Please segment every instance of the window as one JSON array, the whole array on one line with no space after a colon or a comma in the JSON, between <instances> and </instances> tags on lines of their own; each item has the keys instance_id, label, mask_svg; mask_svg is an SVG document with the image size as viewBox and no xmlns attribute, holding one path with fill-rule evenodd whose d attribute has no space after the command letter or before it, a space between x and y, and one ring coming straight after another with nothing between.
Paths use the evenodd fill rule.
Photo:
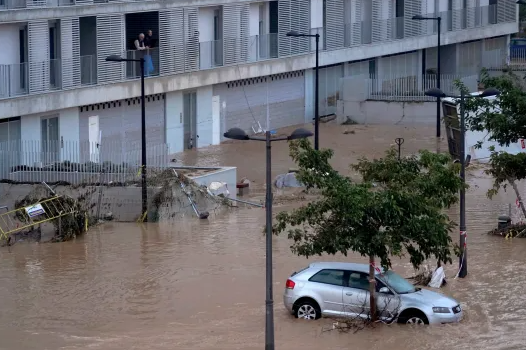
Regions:
<instances>
[{"instance_id":1,"label":"window","mask_svg":"<svg viewBox=\"0 0 526 350\"><path fill-rule=\"evenodd\" d=\"M310 282L314 282L334 285L339 286L343 286L343 280L344 272L341 270L321 270L309 279Z\"/></svg>"},{"instance_id":2,"label":"window","mask_svg":"<svg viewBox=\"0 0 526 350\"><path fill-rule=\"evenodd\" d=\"M349 288L352 288L364 290L369 290L369 283L368 274L356 272L351 271L349 274L348 284Z\"/></svg>"},{"instance_id":3,"label":"window","mask_svg":"<svg viewBox=\"0 0 526 350\"><path fill-rule=\"evenodd\" d=\"M415 287L405 279L399 275L389 270L382 276L383 278L397 294L404 294L416 292Z\"/></svg>"}]
</instances>

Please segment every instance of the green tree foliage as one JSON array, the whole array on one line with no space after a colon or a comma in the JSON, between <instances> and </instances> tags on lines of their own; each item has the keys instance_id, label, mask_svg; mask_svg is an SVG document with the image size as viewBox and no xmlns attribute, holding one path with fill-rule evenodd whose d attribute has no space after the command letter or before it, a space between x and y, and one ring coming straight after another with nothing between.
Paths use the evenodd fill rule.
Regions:
<instances>
[{"instance_id":1,"label":"green tree foliage","mask_svg":"<svg viewBox=\"0 0 526 350\"><path fill-rule=\"evenodd\" d=\"M467 128L474 131L489 131L488 139L496 142L502 146L507 146L526 138L526 92L524 80L518 77L512 71L506 71L503 75L496 77L490 77L487 72L483 70L481 82L486 88L493 87L498 89L501 93L496 99L468 99L465 106ZM514 188L518 198L521 198L515 185L516 180L526 179L526 153L521 153L514 155L503 151L497 152L494 148L490 148L491 154L489 162L490 168L485 172L494 178L493 187L487 192L490 199L502 187L506 188L509 182ZM526 217L526 211L521 203L522 210ZM458 83L459 88L466 88L462 84ZM480 142L477 147L482 147Z\"/></svg>"},{"instance_id":2,"label":"green tree foliage","mask_svg":"<svg viewBox=\"0 0 526 350\"><path fill-rule=\"evenodd\" d=\"M408 255L411 262L416 269L427 259L433 256L440 261L451 263L451 240L449 233L455 224L442 212L458 200L457 194L462 185L457 168L447 155L422 151L419 156L404 157L400 161L394 149L389 150L384 158L371 161L363 159L351 167L362 176L363 181L358 183L334 170L329 162L333 154L332 150L315 151L307 140L300 140L290 144L290 154L299 167L298 179L309 189L316 188L322 192L320 198L293 211L279 213L273 230L276 234L286 231L293 242L291 248L294 253L308 257L314 255L357 252L363 256L378 257L383 267L387 269L391 267L391 257Z\"/></svg>"}]
</instances>

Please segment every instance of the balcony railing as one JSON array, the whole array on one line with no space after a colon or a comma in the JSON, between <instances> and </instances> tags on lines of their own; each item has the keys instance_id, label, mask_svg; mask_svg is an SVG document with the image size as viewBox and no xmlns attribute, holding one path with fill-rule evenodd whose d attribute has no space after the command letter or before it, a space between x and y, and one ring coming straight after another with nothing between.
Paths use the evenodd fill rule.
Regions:
<instances>
[{"instance_id":1,"label":"balcony railing","mask_svg":"<svg viewBox=\"0 0 526 350\"><path fill-rule=\"evenodd\" d=\"M305 54L315 49L315 38L279 38L277 33L239 38L229 38L199 43L198 48L185 51L178 47L173 48L174 53L180 52L180 56L173 58L160 60L159 48L152 49L147 52L135 50L117 54L130 59L146 58L146 76L170 75L225 66L284 57L294 54ZM99 84L101 63L95 55L87 55L74 59L69 58L65 61L60 59L29 63L0 65L0 99L52 91L62 88L66 89ZM342 24L340 28L316 28L311 30L310 34L320 34L320 50L335 49L365 45L376 45L406 38L436 34L437 28L435 21L416 21L409 18L400 17L389 19ZM441 13L443 32L482 27L494 24L515 21L515 11L501 12L497 15L497 5L488 6ZM128 62L122 75L117 75L115 82L130 79L137 79L140 75L139 63ZM341 39L331 41L330 49L326 47L326 33L341 33ZM15 0L0 0L5 2ZM75 68L80 64L80 69ZM434 13L427 16L435 16ZM162 37L160 43L162 47Z\"/></svg>"},{"instance_id":2,"label":"balcony railing","mask_svg":"<svg viewBox=\"0 0 526 350\"><path fill-rule=\"evenodd\" d=\"M145 58L145 77L155 76L159 75L159 48L153 48L146 50L130 50L125 52L122 56L123 58L130 59L138 60L141 58ZM130 79L140 78L140 62L126 62L126 77Z\"/></svg>"},{"instance_id":3,"label":"balcony railing","mask_svg":"<svg viewBox=\"0 0 526 350\"><path fill-rule=\"evenodd\" d=\"M86 55L80 57L80 65L81 85L93 85L97 84L97 59L96 55Z\"/></svg>"},{"instance_id":4,"label":"balcony railing","mask_svg":"<svg viewBox=\"0 0 526 350\"><path fill-rule=\"evenodd\" d=\"M19 96L28 94L28 63L20 63L18 64L8 64L0 65L0 98L6 98Z\"/></svg>"}]
</instances>

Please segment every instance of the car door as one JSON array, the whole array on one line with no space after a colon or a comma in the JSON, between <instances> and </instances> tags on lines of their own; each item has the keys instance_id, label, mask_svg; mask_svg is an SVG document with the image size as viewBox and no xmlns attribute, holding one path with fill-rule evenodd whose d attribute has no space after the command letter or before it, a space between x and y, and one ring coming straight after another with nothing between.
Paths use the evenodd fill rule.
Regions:
<instances>
[{"instance_id":1,"label":"car door","mask_svg":"<svg viewBox=\"0 0 526 350\"><path fill-rule=\"evenodd\" d=\"M355 271L349 271L346 277L347 281L343 288L343 298L344 310L346 315L352 317L358 316L363 317L367 317L369 310L369 293L368 291L369 287L368 274Z\"/></svg>"},{"instance_id":2,"label":"car door","mask_svg":"<svg viewBox=\"0 0 526 350\"><path fill-rule=\"evenodd\" d=\"M323 314L332 315L343 315L343 302L342 297L345 272L343 270L331 269L322 269L309 279L309 287L311 288L313 295L317 300L322 301L322 305L320 305Z\"/></svg>"}]
</instances>

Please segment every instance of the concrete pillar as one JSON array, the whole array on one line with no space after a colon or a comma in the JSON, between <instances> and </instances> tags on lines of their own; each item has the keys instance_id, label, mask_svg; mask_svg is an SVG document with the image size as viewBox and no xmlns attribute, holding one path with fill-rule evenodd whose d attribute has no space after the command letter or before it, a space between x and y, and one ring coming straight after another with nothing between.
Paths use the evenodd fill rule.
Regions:
<instances>
[{"instance_id":1,"label":"concrete pillar","mask_svg":"<svg viewBox=\"0 0 526 350\"><path fill-rule=\"evenodd\" d=\"M61 145L61 161L68 160L72 162L78 162L80 158L80 149L79 145L80 139L80 109L76 107L61 110L59 116L59 130Z\"/></svg>"},{"instance_id":2,"label":"concrete pillar","mask_svg":"<svg viewBox=\"0 0 526 350\"><path fill-rule=\"evenodd\" d=\"M181 152L184 150L184 139L183 116L183 97L182 92L178 91L166 93L165 100L165 123L166 141L170 154Z\"/></svg>"},{"instance_id":3,"label":"concrete pillar","mask_svg":"<svg viewBox=\"0 0 526 350\"><path fill-rule=\"evenodd\" d=\"M196 144L197 148L206 147L214 144L213 139L213 128L212 107L213 89L211 85L209 86L205 86L197 89L197 131L198 139L196 140Z\"/></svg>"},{"instance_id":4,"label":"concrete pillar","mask_svg":"<svg viewBox=\"0 0 526 350\"><path fill-rule=\"evenodd\" d=\"M314 118L314 106L315 98L314 100L315 77L315 73L314 69L307 69L304 74L305 84L305 123L309 123L313 121L312 118Z\"/></svg>"}]
</instances>

